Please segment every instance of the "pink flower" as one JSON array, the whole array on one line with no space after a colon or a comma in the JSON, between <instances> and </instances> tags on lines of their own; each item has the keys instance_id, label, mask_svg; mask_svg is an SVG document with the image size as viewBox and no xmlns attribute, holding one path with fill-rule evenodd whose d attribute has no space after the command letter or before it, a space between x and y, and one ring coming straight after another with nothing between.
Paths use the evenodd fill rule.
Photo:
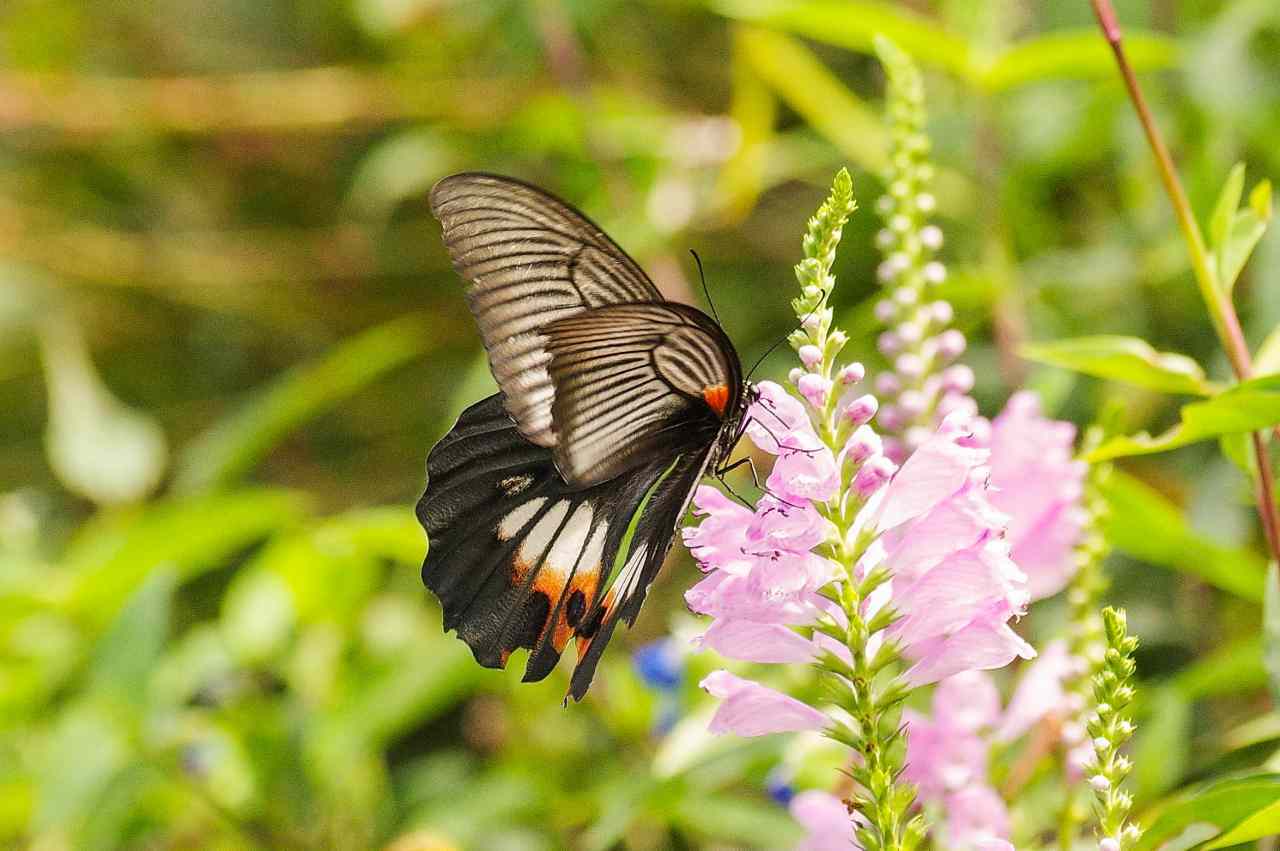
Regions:
<instances>
[{"instance_id":1,"label":"pink flower","mask_svg":"<svg viewBox=\"0 0 1280 851\"><path fill-rule=\"evenodd\" d=\"M723 670L711 672L699 685L721 701L709 725L710 732L718 734L728 732L745 737L764 735L773 733L824 729L829 723L828 717L819 711L774 689L742 678Z\"/></svg>"},{"instance_id":2,"label":"pink flower","mask_svg":"<svg viewBox=\"0 0 1280 851\"><path fill-rule=\"evenodd\" d=\"M1013 848L1007 841L1010 832L1009 817L1006 805L994 789L984 783L978 783L950 793L943 802L947 815L947 831L950 847L980 849Z\"/></svg>"},{"instance_id":3,"label":"pink flower","mask_svg":"<svg viewBox=\"0 0 1280 851\"><path fill-rule=\"evenodd\" d=\"M1028 589L1033 601L1061 591L1076 570L1075 549L1081 538L1084 516L1079 504L1087 465L1071 459L1075 430L1071 424L1042 417L1036 395L1025 391L1012 395L1002 413L993 420L988 444L991 450L991 502L1010 517L1008 534L1014 560L1028 576Z\"/></svg>"},{"instance_id":4,"label":"pink flower","mask_svg":"<svg viewBox=\"0 0 1280 851\"><path fill-rule=\"evenodd\" d=\"M1053 713L1065 718L1067 713L1065 683L1074 668L1065 640L1055 640L1046 645L1037 659L1027 668L1012 696L996 733L996 740L1011 741L1023 735L1042 719Z\"/></svg>"},{"instance_id":5,"label":"pink flower","mask_svg":"<svg viewBox=\"0 0 1280 851\"><path fill-rule=\"evenodd\" d=\"M945 795L972 783L985 782L989 745L976 731L963 729L950 723L944 714L932 720L912 710L904 710L903 721L907 731L907 750L904 777L917 786L922 799L929 801L941 801Z\"/></svg>"},{"instance_id":6,"label":"pink flower","mask_svg":"<svg viewBox=\"0 0 1280 851\"><path fill-rule=\"evenodd\" d=\"M854 835L854 820L843 802L829 793L815 789L798 793L789 804L790 815L805 829L806 836L794 851L854 851L861 848Z\"/></svg>"},{"instance_id":7,"label":"pink flower","mask_svg":"<svg viewBox=\"0 0 1280 851\"><path fill-rule=\"evenodd\" d=\"M921 685L967 670L1001 667L1016 657L1032 658L1035 651L1008 626L1008 620L1021 615L1026 605L1025 577L1011 559L1002 538L1004 517L990 506L984 477L988 451L964 445L968 437L961 419L950 418L909 457L872 506L869 521L883 535L863 557L858 569L865 572L883 563L892 572L891 601L900 616L888 632L914 664L905 674L912 685Z\"/></svg>"}]
</instances>

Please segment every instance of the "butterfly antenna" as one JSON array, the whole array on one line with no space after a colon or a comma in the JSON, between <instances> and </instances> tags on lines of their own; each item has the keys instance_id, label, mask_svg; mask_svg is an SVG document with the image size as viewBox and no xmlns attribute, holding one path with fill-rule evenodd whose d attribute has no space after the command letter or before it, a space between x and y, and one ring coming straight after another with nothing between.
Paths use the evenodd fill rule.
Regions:
<instances>
[{"instance_id":1,"label":"butterfly antenna","mask_svg":"<svg viewBox=\"0 0 1280 851\"><path fill-rule=\"evenodd\" d=\"M713 301L710 295L706 280L702 262L699 255L694 249L690 249L690 253L693 257L697 266L702 287L713 317L718 325L723 326Z\"/></svg>"}]
</instances>

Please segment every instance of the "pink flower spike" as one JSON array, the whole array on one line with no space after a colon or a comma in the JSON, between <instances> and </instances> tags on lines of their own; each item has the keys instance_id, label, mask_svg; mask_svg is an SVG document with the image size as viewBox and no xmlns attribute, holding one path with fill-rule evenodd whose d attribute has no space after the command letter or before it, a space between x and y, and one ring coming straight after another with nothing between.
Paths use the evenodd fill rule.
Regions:
<instances>
[{"instance_id":1,"label":"pink flower spike","mask_svg":"<svg viewBox=\"0 0 1280 851\"><path fill-rule=\"evenodd\" d=\"M794 851L860 851L861 847L856 840L854 830L856 815L852 818L844 802L827 792L818 790L807 790L796 794L789 806L790 815L804 828L806 835Z\"/></svg>"},{"instance_id":2,"label":"pink flower spike","mask_svg":"<svg viewBox=\"0 0 1280 851\"><path fill-rule=\"evenodd\" d=\"M776 690L742 678L723 670L711 672L699 685L721 701L709 725L710 732L717 734L729 732L740 736L749 737L774 733L824 729L831 723L825 714Z\"/></svg>"},{"instance_id":3,"label":"pink flower spike","mask_svg":"<svg viewBox=\"0 0 1280 851\"><path fill-rule=\"evenodd\" d=\"M914 380L920 378L924 373L925 369L925 365L921 358L911 353L906 353L899 356L894 363L896 372L908 380Z\"/></svg>"},{"instance_id":4,"label":"pink flower spike","mask_svg":"<svg viewBox=\"0 0 1280 851\"><path fill-rule=\"evenodd\" d=\"M966 343L963 333L956 329L950 329L937 336L938 353L941 358L948 361L953 360L965 351Z\"/></svg>"},{"instance_id":5,"label":"pink flower spike","mask_svg":"<svg viewBox=\"0 0 1280 851\"><path fill-rule=\"evenodd\" d=\"M833 454L810 433L801 445L793 447L784 446L766 482L769 491L791 501L806 500L822 502L834 498L841 482ZM793 437L805 436L797 433Z\"/></svg>"}]
</instances>

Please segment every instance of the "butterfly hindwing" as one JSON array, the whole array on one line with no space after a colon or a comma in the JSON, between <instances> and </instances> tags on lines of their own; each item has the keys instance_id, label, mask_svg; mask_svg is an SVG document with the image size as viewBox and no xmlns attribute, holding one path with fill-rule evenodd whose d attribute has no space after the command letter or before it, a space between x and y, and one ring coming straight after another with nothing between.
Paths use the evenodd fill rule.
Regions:
<instances>
[{"instance_id":1,"label":"butterfly hindwing","mask_svg":"<svg viewBox=\"0 0 1280 851\"><path fill-rule=\"evenodd\" d=\"M570 489L557 474L548 450L525 441L505 412L498 394L468 408L448 435L437 444L428 458L428 486L418 506L418 516L430 538L422 579L443 603L445 629L456 629L481 665L503 668L511 652L520 647L531 649L525 680L543 679L554 667L570 637L579 639L580 660L574 676L574 698L584 694L599 657L618 619L632 620L670 545L677 518L657 522L654 518L672 510L668 499L678 470L688 467L682 456L673 467L668 459L656 460L610 481L585 489ZM627 561L610 588L605 587L628 525L643 501L645 509L637 520Z\"/></svg>"},{"instance_id":2,"label":"butterfly hindwing","mask_svg":"<svg viewBox=\"0 0 1280 851\"><path fill-rule=\"evenodd\" d=\"M593 308L613 304L662 300L660 293L635 262L592 222L567 204L527 184L507 178L478 173L464 173L445 178L435 185L430 196L431 209L442 224L444 241L457 272L471 283L466 295L488 353L491 369L504 395L506 407L527 439L540 446L554 446L558 436L550 413L555 392L546 369L550 359L543 330L551 322Z\"/></svg>"}]
</instances>

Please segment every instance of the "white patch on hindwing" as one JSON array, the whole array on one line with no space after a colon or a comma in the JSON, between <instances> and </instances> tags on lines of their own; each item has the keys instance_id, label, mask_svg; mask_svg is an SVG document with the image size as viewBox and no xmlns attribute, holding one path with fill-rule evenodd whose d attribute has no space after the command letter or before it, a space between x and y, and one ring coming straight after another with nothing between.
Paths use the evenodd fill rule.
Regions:
<instances>
[{"instance_id":1,"label":"white patch on hindwing","mask_svg":"<svg viewBox=\"0 0 1280 851\"><path fill-rule=\"evenodd\" d=\"M537 562L551 544L552 540L569 510L570 504L569 500L560 500L547 511L532 528L521 543L516 558L517 562L530 566Z\"/></svg>"},{"instance_id":2,"label":"white patch on hindwing","mask_svg":"<svg viewBox=\"0 0 1280 851\"><path fill-rule=\"evenodd\" d=\"M583 502L575 510L556 539L545 559L543 569L548 570L566 581L586 543L592 527L593 511L589 502Z\"/></svg>"},{"instance_id":3,"label":"white patch on hindwing","mask_svg":"<svg viewBox=\"0 0 1280 851\"><path fill-rule=\"evenodd\" d=\"M501 519L497 528L498 538L503 541L509 540L520 532L524 527L537 513L548 500L544 497L540 497L530 500L516 507Z\"/></svg>"}]
</instances>

